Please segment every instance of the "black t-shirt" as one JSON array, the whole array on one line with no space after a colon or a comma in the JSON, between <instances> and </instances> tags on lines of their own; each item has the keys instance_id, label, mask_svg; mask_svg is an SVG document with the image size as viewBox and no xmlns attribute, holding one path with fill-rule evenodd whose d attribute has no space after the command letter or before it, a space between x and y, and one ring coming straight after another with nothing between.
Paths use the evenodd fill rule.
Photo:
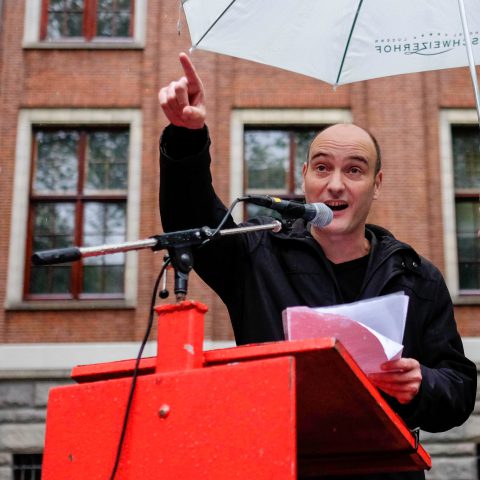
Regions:
<instances>
[{"instance_id":1,"label":"black t-shirt","mask_svg":"<svg viewBox=\"0 0 480 480\"><path fill-rule=\"evenodd\" d=\"M361 290L363 283L366 271L368 265L369 255L367 255L357 259L337 264L330 262L332 267L338 284L344 298L345 303L349 303L357 300Z\"/></svg>"}]
</instances>

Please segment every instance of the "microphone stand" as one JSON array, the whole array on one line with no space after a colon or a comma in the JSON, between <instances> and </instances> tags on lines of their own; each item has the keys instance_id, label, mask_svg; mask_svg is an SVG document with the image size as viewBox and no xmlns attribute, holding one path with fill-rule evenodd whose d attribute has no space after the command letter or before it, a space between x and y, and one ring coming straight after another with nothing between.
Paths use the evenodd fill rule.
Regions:
<instances>
[{"instance_id":1,"label":"microphone stand","mask_svg":"<svg viewBox=\"0 0 480 480\"><path fill-rule=\"evenodd\" d=\"M216 231L206 226L198 228L166 233L152 236L146 239L115 244L86 247L71 247L41 251L33 254L31 259L33 264L37 266L58 264L80 260L82 258L105 255L149 248L153 251L167 249L174 269L174 290L177 303L185 300L188 288L188 275L193 267L193 258L192 247L198 246L221 237L260 231L271 230L276 233L283 229L280 221L276 220L269 224L246 226Z\"/></svg>"}]
</instances>

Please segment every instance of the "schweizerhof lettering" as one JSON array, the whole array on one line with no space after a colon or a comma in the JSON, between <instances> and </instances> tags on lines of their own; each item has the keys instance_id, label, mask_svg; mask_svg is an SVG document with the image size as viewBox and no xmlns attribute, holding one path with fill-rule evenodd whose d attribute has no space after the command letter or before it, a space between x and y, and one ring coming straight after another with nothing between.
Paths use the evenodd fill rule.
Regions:
<instances>
[{"instance_id":1,"label":"schweizerhof lettering","mask_svg":"<svg viewBox=\"0 0 480 480\"><path fill-rule=\"evenodd\" d=\"M413 40L403 39L387 39L375 40L375 49L378 54L394 54L417 55L440 55L450 51L456 48L465 48L465 41L462 34L458 34L447 37L446 35L436 34L422 34L414 37ZM480 37L476 31L475 34L471 33L471 45L475 46L480 44Z\"/></svg>"}]
</instances>

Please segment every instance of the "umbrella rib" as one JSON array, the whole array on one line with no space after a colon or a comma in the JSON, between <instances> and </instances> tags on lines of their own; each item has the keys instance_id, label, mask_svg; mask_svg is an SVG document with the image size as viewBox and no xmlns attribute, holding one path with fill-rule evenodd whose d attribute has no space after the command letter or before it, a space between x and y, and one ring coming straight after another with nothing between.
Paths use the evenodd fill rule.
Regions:
<instances>
[{"instance_id":1,"label":"umbrella rib","mask_svg":"<svg viewBox=\"0 0 480 480\"><path fill-rule=\"evenodd\" d=\"M347 41L347 42L339 69L335 85L338 85L343 68L346 57L355 26L358 18L358 16L364 0L360 0L355 16L354 20L351 27Z\"/></svg>"},{"instance_id":2,"label":"umbrella rib","mask_svg":"<svg viewBox=\"0 0 480 480\"><path fill-rule=\"evenodd\" d=\"M197 47L199 44L211 30L218 22L230 8L236 1L237 0L232 0L230 3L224 10L216 19L212 24L206 31L202 36L196 43L193 47Z\"/></svg>"},{"instance_id":3,"label":"umbrella rib","mask_svg":"<svg viewBox=\"0 0 480 480\"><path fill-rule=\"evenodd\" d=\"M465 9L464 0L458 0L458 2L464 35L468 61L470 71L471 79L473 85L477 115L479 125L480 127L480 95L478 86L478 82L475 65L475 60L473 55L471 38L470 37L466 14Z\"/></svg>"}]
</instances>

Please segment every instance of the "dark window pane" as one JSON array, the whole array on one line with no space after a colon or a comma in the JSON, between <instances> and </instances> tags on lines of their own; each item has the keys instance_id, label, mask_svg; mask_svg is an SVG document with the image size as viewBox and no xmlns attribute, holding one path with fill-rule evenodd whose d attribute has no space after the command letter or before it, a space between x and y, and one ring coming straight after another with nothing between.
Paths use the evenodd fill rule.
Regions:
<instances>
[{"instance_id":1,"label":"dark window pane","mask_svg":"<svg viewBox=\"0 0 480 480\"><path fill-rule=\"evenodd\" d=\"M88 138L87 159L87 178L85 187L85 191L92 190L123 190L127 189L128 171L129 135L127 130L120 132L94 132L90 134Z\"/></svg>"},{"instance_id":2,"label":"dark window pane","mask_svg":"<svg viewBox=\"0 0 480 480\"><path fill-rule=\"evenodd\" d=\"M284 131L264 130L247 130L244 137L245 143L245 158L247 170L247 189L286 189L287 185L289 158L289 133Z\"/></svg>"},{"instance_id":3,"label":"dark window pane","mask_svg":"<svg viewBox=\"0 0 480 480\"><path fill-rule=\"evenodd\" d=\"M78 176L78 148L79 136L78 132L58 130L53 132L47 131L41 131L36 133L35 138L37 145L37 160L33 188L35 192L49 191L53 192L70 191L75 191L77 186Z\"/></svg>"},{"instance_id":4,"label":"dark window pane","mask_svg":"<svg viewBox=\"0 0 480 480\"><path fill-rule=\"evenodd\" d=\"M304 164L307 160L307 153L311 142L317 133L319 131L315 130L300 130L295 132L295 140L296 144L295 155L295 187L296 191L301 191L303 182L302 169Z\"/></svg>"},{"instance_id":5,"label":"dark window pane","mask_svg":"<svg viewBox=\"0 0 480 480\"><path fill-rule=\"evenodd\" d=\"M49 3L48 15L47 36L48 39L56 39L64 37L79 37L83 36L83 20L84 4L83 0L51 0Z\"/></svg>"},{"instance_id":6,"label":"dark window pane","mask_svg":"<svg viewBox=\"0 0 480 480\"><path fill-rule=\"evenodd\" d=\"M32 242L32 249L34 252L44 250L69 247L73 245L74 233L75 211L75 205L68 203L39 203L34 206L34 228ZM31 267L30 283L29 291L34 294L43 294L68 293L70 290L70 265L61 265L59 266L37 267Z\"/></svg>"},{"instance_id":7,"label":"dark window pane","mask_svg":"<svg viewBox=\"0 0 480 480\"><path fill-rule=\"evenodd\" d=\"M476 201L464 201L458 200L456 204L456 210L457 232L459 234L465 233L469 234L473 234L475 230L475 224L478 219L478 211L480 204Z\"/></svg>"},{"instance_id":8,"label":"dark window pane","mask_svg":"<svg viewBox=\"0 0 480 480\"><path fill-rule=\"evenodd\" d=\"M477 245L478 239L472 235L464 234L458 236L457 240L459 259L461 262L464 261L475 260L478 256L478 250Z\"/></svg>"},{"instance_id":9,"label":"dark window pane","mask_svg":"<svg viewBox=\"0 0 480 480\"><path fill-rule=\"evenodd\" d=\"M455 188L471 188L480 189L480 136L478 131L478 127L460 126L454 126L452 129L452 142L454 162L454 178Z\"/></svg>"},{"instance_id":10,"label":"dark window pane","mask_svg":"<svg viewBox=\"0 0 480 480\"><path fill-rule=\"evenodd\" d=\"M460 290L478 290L480 283L480 267L479 263L470 263L459 263Z\"/></svg>"},{"instance_id":11,"label":"dark window pane","mask_svg":"<svg viewBox=\"0 0 480 480\"><path fill-rule=\"evenodd\" d=\"M131 2L125 0L121 1L117 0L98 0L97 19L97 31L95 35L105 37L128 37L130 33L131 11Z\"/></svg>"},{"instance_id":12,"label":"dark window pane","mask_svg":"<svg viewBox=\"0 0 480 480\"><path fill-rule=\"evenodd\" d=\"M51 40L57 39L63 37L62 30L62 26L63 14L59 13L50 13L48 19L47 34L47 38Z\"/></svg>"},{"instance_id":13,"label":"dark window pane","mask_svg":"<svg viewBox=\"0 0 480 480\"><path fill-rule=\"evenodd\" d=\"M104 292L107 293L123 293L124 289L124 265L113 265L111 266L104 266Z\"/></svg>"},{"instance_id":14,"label":"dark window pane","mask_svg":"<svg viewBox=\"0 0 480 480\"><path fill-rule=\"evenodd\" d=\"M68 293L70 290L71 266L67 265L58 265L60 266L49 267L51 277L50 282L51 288L50 292L61 293Z\"/></svg>"},{"instance_id":15,"label":"dark window pane","mask_svg":"<svg viewBox=\"0 0 480 480\"><path fill-rule=\"evenodd\" d=\"M62 32L64 37L79 37L83 36L83 14L71 13L66 16L66 29Z\"/></svg>"},{"instance_id":16,"label":"dark window pane","mask_svg":"<svg viewBox=\"0 0 480 480\"><path fill-rule=\"evenodd\" d=\"M41 480L41 469L43 454L13 454L13 464L12 468L13 472L13 480Z\"/></svg>"},{"instance_id":17,"label":"dark window pane","mask_svg":"<svg viewBox=\"0 0 480 480\"><path fill-rule=\"evenodd\" d=\"M50 0L49 3L49 11L57 12L61 12L64 11L65 7L65 0Z\"/></svg>"},{"instance_id":18,"label":"dark window pane","mask_svg":"<svg viewBox=\"0 0 480 480\"><path fill-rule=\"evenodd\" d=\"M130 13L119 13L115 14L109 13L99 13L97 19L97 36L106 37L128 37L130 28Z\"/></svg>"},{"instance_id":19,"label":"dark window pane","mask_svg":"<svg viewBox=\"0 0 480 480\"><path fill-rule=\"evenodd\" d=\"M42 245L47 244L52 248L60 248L71 245L73 241L75 216L75 205L71 203L62 203L39 203L34 206L34 222L33 243L35 247L37 242Z\"/></svg>"},{"instance_id":20,"label":"dark window pane","mask_svg":"<svg viewBox=\"0 0 480 480\"><path fill-rule=\"evenodd\" d=\"M32 266L31 271L30 283L29 292L36 294L41 293L45 293L48 289L49 267L37 266Z\"/></svg>"},{"instance_id":21,"label":"dark window pane","mask_svg":"<svg viewBox=\"0 0 480 480\"><path fill-rule=\"evenodd\" d=\"M85 205L84 213L84 234L83 245L88 246L96 246L105 244L114 245L125 241L126 227L126 203L110 203L90 202ZM125 253L118 253L109 255L86 258L84 262L83 293L122 293L124 289L124 275Z\"/></svg>"},{"instance_id":22,"label":"dark window pane","mask_svg":"<svg viewBox=\"0 0 480 480\"><path fill-rule=\"evenodd\" d=\"M102 284L101 279L100 269L96 266L88 265L84 265L83 270L83 291L92 293L93 292L100 292L102 288L101 287Z\"/></svg>"},{"instance_id":23,"label":"dark window pane","mask_svg":"<svg viewBox=\"0 0 480 480\"><path fill-rule=\"evenodd\" d=\"M125 233L125 219L126 215L125 204L114 204L112 203L107 205L106 212L106 231L110 236L114 234L120 238L124 239Z\"/></svg>"},{"instance_id":24,"label":"dark window pane","mask_svg":"<svg viewBox=\"0 0 480 480\"><path fill-rule=\"evenodd\" d=\"M31 270L29 291L33 294L65 294L70 292L71 272L71 265L59 265L57 266L32 266Z\"/></svg>"},{"instance_id":25,"label":"dark window pane","mask_svg":"<svg viewBox=\"0 0 480 480\"><path fill-rule=\"evenodd\" d=\"M83 288L84 293L89 294L93 293L106 294L114 294L123 293L124 289L124 265L84 265Z\"/></svg>"},{"instance_id":26,"label":"dark window pane","mask_svg":"<svg viewBox=\"0 0 480 480\"><path fill-rule=\"evenodd\" d=\"M477 233L480 228L480 216L479 209L480 205L478 200L458 199L456 205L457 239L457 247L459 267L459 285L461 290L472 289L480 289L480 248Z\"/></svg>"},{"instance_id":27,"label":"dark window pane","mask_svg":"<svg viewBox=\"0 0 480 480\"><path fill-rule=\"evenodd\" d=\"M85 204L84 213L84 245L91 245L87 239L92 236L105 239L109 235L115 234L119 236L123 239L125 238L126 218L126 207L125 202L116 203L112 202L105 203L99 202L89 202Z\"/></svg>"}]
</instances>

